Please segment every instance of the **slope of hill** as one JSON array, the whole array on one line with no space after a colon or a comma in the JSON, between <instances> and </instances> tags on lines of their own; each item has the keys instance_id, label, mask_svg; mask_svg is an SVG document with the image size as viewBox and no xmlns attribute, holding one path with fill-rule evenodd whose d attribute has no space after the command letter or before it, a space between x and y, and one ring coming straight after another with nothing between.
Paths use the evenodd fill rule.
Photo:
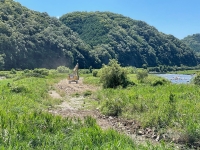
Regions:
<instances>
[{"instance_id":1,"label":"slope of hill","mask_svg":"<svg viewBox=\"0 0 200 150\"><path fill-rule=\"evenodd\" d=\"M100 68L104 62L104 65L108 63L109 59L113 58L117 59L124 66L133 66L140 67L144 64L149 66L168 65L175 65L179 66L182 64L188 66L193 66L197 65L197 60L194 52L178 39L171 35L167 35L157 31L154 27L150 26L144 22L134 20L124 16L108 12L76 12L64 15L59 19L50 16L46 13L41 13L27 9L16 2L12 0L0 0L0 69L8 70L12 68L30 69L42 67L53 68L63 65L70 67L79 62L81 68L87 68L91 66L94 68Z\"/></svg>"},{"instance_id":2,"label":"slope of hill","mask_svg":"<svg viewBox=\"0 0 200 150\"><path fill-rule=\"evenodd\" d=\"M23 69L28 68L30 69L38 67L54 68L60 65L64 65L69 66L79 61L82 68L87 64L87 60L89 48L79 37L79 36L70 29L60 22L57 18L51 17L46 13L41 13L34 11L32 11L11 0L4 0L0 2L0 69L3 68L7 70L13 68L19 68Z\"/></svg>"},{"instance_id":3,"label":"slope of hill","mask_svg":"<svg viewBox=\"0 0 200 150\"><path fill-rule=\"evenodd\" d=\"M200 33L196 34L190 35L186 37L183 39L182 38L182 42L183 42L187 45L193 50L200 55Z\"/></svg>"},{"instance_id":4,"label":"slope of hill","mask_svg":"<svg viewBox=\"0 0 200 150\"><path fill-rule=\"evenodd\" d=\"M197 65L197 61L195 55L183 42L171 35L167 35L160 32L155 28L149 25L142 21L137 21L127 17L121 15L108 12L74 12L67 14L63 15L60 19L66 26L70 27L73 31L77 32L80 36L86 43L91 45L93 49L90 54L97 59L96 63L96 67L99 67L99 64L108 62L109 58L117 58L121 64L125 66L129 65L133 66L140 67L144 64L149 66L166 65L175 65L179 66L182 64L188 66L193 66Z\"/></svg>"}]
</instances>

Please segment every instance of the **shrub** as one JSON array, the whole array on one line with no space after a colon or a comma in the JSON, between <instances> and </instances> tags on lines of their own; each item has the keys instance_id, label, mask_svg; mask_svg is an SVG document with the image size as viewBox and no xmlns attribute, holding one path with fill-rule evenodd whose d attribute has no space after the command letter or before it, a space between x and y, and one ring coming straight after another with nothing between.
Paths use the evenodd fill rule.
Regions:
<instances>
[{"instance_id":1,"label":"shrub","mask_svg":"<svg viewBox=\"0 0 200 150\"><path fill-rule=\"evenodd\" d=\"M29 73L30 72L27 68L26 70L25 68L24 73Z\"/></svg>"},{"instance_id":2,"label":"shrub","mask_svg":"<svg viewBox=\"0 0 200 150\"><path fill-rule=\"evenodd\" d=\"M16 74L16 71L13 67L10 72L10 74Z\"/></svg>"},{"instance_id":3,"label":"shrub","mask_svg":"<svg viewBox=\"0 0 200 150\"><path fill-rule=\"evenodd\" d=\"M40 69L37 68L33 70L33 74L34 73L47 76L48 74L49 76L49 70L45 69L46 68L42 68Z\"/></svg>"},{"instance_id":4,"label":"shrub","mask_svg":"<svg viewBox=\"0 0 200 150\"><path fill-rule=\"evenodd\" d=\"M92 73L94 77L97 77L98 71L97 70L93 70Z\"/></svg>"},{"instance_id":5,"label":"shrub","mask_svg":"<svg viewBox=\"0 0 200 150\"><path fill-rule=\"evenodd\" d=\"M44 77L49 75L49 70L44 68L39 69L37 68L32 71L30 70L25 69L27 70L24 70L25 76L28 77L35 77L44 78Z\"/></svg>"},{"instance_id":6,"label":"shrub","mask_svg":"<svg viewBox=\"0 0 200 150\"><path fill-rule=\"evenodd\" d=\"M115 88L119 86L126 87L128 85L128 81L127 74L126 70L119 65L121 64L118 64L117 60L112 59L108 64L109 65L104 65L101 71L100 81L103 83L103 87L106 88Z\"/></svg>"},{"instance_id":7,"label":"shrub","mask_svg":"<svg viewBox=\"0 0 200 150\"><path fill-rule=\"evenodd\" d=\"M71 70L67 67L63 66L61 66L57 67L58 74L59 73L69 73L70 71Z\"/></svg>"},{"instance_id":8,"label":"shrub","mask_svg":"<svg viewBox=\"0 0 200 150\"><path fill-rule=\"evenodd\" d=\"M139 70L138 72L137 70L136 78L137 76L137 80L140 80L138 81L143 82L144 79L148 77L148 73L147 70Z\"/></svg>"},{"instance_id":9,"label":"shrub","mask_svg":"<svg viewBox=\"0 0 200 150\"><path fill-rule=\"evenodd\" d=\"M198 123L194 122L189 119L188 118L188 122L186 122L186 128L185 133L183 137L184 137L185 141L188 145L194 145L198 146L200 143L199 144L200 140L199 141L200 137L200 125Z\"/></svg>"},{"instance_id":10,"label":"shrub","mask_svg":"<svg viewBox=\"0 0 200 150\"><path fill-rule=\"evenodd\" d=\"M89 67L89 72L92 73L93 71L92 66Z\"/></svg>"},{"instance_id":11,"label":"shrub","mask_svg":"<svg viewBox=\"0 0 200 150\"><path fill-rule=\"evenodd\" d=\"M122 100L118 99L109 100L111 99L107 100L106 101L102 106L101 109L103 113L104 114L110 116L117 116L121 115L123 106L124 106Z\"/></svg>"},{"instance_id":12,"label":"shrub","mask_svg":"<svg viewBox=\"0 0 200 150\"><path fill-rule=\"evenodd\" d=\"M40 73L29 72L31 73L26 73L25 76L28 77L32 77L45 78L45 75L39 74Z\"/></svg>"},{"instance_id":13,"label":"shrub","mask_svg":"<svg viewBox=\"0 0 200 150\"><path fill-rule=\"evenodd\" d=\"M152 86L164 85L165 84L169 82L170 81L168 81L165 79L158 79L152 82Z\"/></svg>"},{"instance_id":14,"label":"shrub","mask_svg":"<svg viewBox=\"0 0 200 150\"><path fill-rule=\"evenodd\" d=\"M88 90L86 91L85 91L83 95L86 97L87 96L93 95L92 94L92 92Z\"/></svg>"},{"instance_id":15,"label":"shrub","mask_svg":"<svg viewBox=\"0 0 200 150\"><path fill-rule=\"evenodd\" d=\"M195 76L194 81L195 86L196 85L200 85L200 73L199 73Z\"/></svg>"},{"instance_id":16,"label":"shrub","mask_svg":"<svg viewBox=\"0 0 200 150\"><path fill-rule=\"evenodd\" d=\"M11 86L10 88L11 92L17 93L26 92L27 92L27 88L23 85L18 85L20 86Z\"/></svg>"},{"instance_id":17,"label":"shrub","mask_svg":"<svg viewBox=\"0 0 200 150\"><path fill-rule=\"evenodd\" d=\"M135 74L136 72L136 68L131 66L127 67L126 68L128 72L128 74Z\"/></svg>"},{"instance_id":18,"label":"shrub","mask_svg":"<svg viewBox=\"0 0 200 150\"><path fill-rule=\"evenodd\" d=\"M80 69L80 73L83 74L90 74L90 71L87 69Z\"/></svg>"}]
</instances>

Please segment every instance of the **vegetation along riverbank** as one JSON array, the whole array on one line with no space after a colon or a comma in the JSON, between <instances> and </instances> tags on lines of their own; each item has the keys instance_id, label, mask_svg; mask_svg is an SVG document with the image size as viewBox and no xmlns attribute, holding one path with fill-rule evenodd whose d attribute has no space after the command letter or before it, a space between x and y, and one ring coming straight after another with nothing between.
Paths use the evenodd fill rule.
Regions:
<instances>
[{"instance_id":1,"label":"vegetation along riverbank","mask_svg":"<svg viewBox=\"0 0 200 150\"><path fill-rule=\"evenodd\" d=\"M39 69L19 71L1 72L4 77L0 82L1 94L0 116L1 122L0 128L1 134L0 144L2 149L39 149L43 148L56 149L125 149L178 149L182 147L198 148L199 144L200 134L199 118L200 98L199 94L200 90L199 86L194 84L172 84L166 80L152 75L148 75L146 71L142 70L135 74L128 73L131 69L123 68L119 66L115 60L110 65L106 66L99 70L93 70L93 74L84 69L80 71L84 83L103 88L97 88L97 90L89 90L75 93L70 95L60 90L59 91L62 98L56 99L49 96L48 91L57 89L53 86L62 79L66 79L66 73L59 73L59 69L55 70ZM118 119L118 123L124 123L123 127L127 126L130 134L134 134L148 138L158 142L157 144L151 142L145 144L141 142L137 143L126 134L110 129L103 130L97 123L95 119L91 117L87 117L83 120L73 117L63 117L59 115L53 115L46 110L57 108L55 106L68 101L69 96L76 97L85 96L84 104L88 103L90 107L81 109L95 109L101 113L104 118L114 119ZM122 78L111 78L116 70L119 73ZM117 80L120 81L116 85L108 82ZM112 71L105 73L105 69ZM172 146L178 144L180 146ZM115 70L112 69L115 65ZM168 144L171 142L175 144ZM113 86L111 89L109 86Z\"/></svg>"}]
</instances>

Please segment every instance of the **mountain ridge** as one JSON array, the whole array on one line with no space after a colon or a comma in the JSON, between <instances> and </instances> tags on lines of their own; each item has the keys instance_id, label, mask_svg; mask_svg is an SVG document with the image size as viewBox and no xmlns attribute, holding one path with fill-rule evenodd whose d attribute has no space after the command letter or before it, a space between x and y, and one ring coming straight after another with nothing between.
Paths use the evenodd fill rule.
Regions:
<instances>
[{"instance_id":1,"label":"mountain ridge","mask_svg":"<svg viewBox=\"0 0 200 150\"><path fill-rule=\"evenodd\" d=\"M73 31L78 33L83 40L88 44L98 49L100 45L107 45L111 49L110 51L103 49L104 53L107 52L107 57L110 55L113 59L113 57L119 60L119 62L126 66L129 65L140 67L144 64L147 64L148 66L167 65L178 65L176 66L185 65L191 66L197 64L195 56L192 51L183 42L176 38L172 35L167 35L163 33L158 31L155 27L149 25L143 21L138 21L122 15L109 12L72 12L64 15L59 18L66 26L70 27ZM115 51L116 55L114 57L111 50ZM182 53L187 53L187 56ZM102 62L101 58L98 59ZM95 50L92 51L95 53ZM98 54L95 55L98 57ZM187 60L190 59L190 62Z\"/></svg>"},{"instance_id":2,"label":"mountain ridge","mask_svg":"<svg viewBox=\"0 0 200 150\"><path fill-rule=\"evenodd\" d=\"M124 66L131 66L140 67L144 64L148 66L168 65L173 66L175 65L180 66L180 65L193 66L197 65L197 60L195 55L191 49L178 39L171 35L167 35L158 31L155 27L151 26L144 22L131 19L122 15L109 12L75 12L66 14L59 18L51 17L46 13L41 13L36 11L30 10L19 3L12 0L1 0L0 11L0 69L8 70L12 68L30 69L43 67L48 68L55 68L62 65L70 67L74 66L78 61L81 68L87 68L91 66L94 68L100 68L103 64L107 64L110 59L116 59Z\"/></svg>"},{"instance_id":3,"label":"mountain ridge","mask_svg":"<svg viewBox=\"0 0 200 150\"><path fill-rule=\"evenodd\" d=\"M199 55L200 55L200 33L195 33L197 34L189 35L181 40L183 42L187 45Z\"/></svg>"}]
</instances>

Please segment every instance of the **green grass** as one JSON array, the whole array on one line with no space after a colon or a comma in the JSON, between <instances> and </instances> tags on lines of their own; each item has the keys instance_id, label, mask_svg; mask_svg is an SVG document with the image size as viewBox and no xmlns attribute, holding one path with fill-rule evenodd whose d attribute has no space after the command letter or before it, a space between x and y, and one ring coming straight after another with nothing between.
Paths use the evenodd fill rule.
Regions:
<instances>
[{"instance_id":1,"label":"green grass","mask_svg":"<svg viewBox=\"0 0 200 150\"><path fill-rule=\"evenodd\" d=\"M127 136L120 134L113 130L103 130L97 125L95 120L88 116L83 122L77 118L71 119L53 115L47 112L47 108L51 107L60 102L48 96L48 92L53 86L56 83L60 80L66 78L66 74L59 74L52 70L51 70L48 76L31 77L30 73L28 77L22 72L18 72L10 78L2 80L0 80L0 149L48 149L56 149L78 150L91 149L100 150L107 149L111 150L124 149L128 150L137 149L169 149L165 145L157 146L149 145L145 146L136 144ZM87 81L93 80L91 78Z\"/></svg>"},{"instance_id":2,"label":"green grass","mask_svg":"<svg viewBox=\"0 0 200 150\"><path fill-rule=\"evenodd\" d=\"M99 78L100 77L94 77L91 73L89 74L81 74L81 78L82 76L84 78L83 83L88 84L92 84L97 86L101 86L101 84Z\"/></svg>"},{"instance_id":3,"label":"green grass","mask_svg":"<svg viewBox=\"0 0 200 150\"><path fill-rule=\"evenodd\" d=\"M149 127L154 128L160 133L174 132L181 136L181 140L183 140L186 144L191 145L199 141L200 137L200 111L200 87L193 84L172 84L160 77L153 75L149 75L147 79L142 82L138 81L135 74L128 74L129 80L133 81L137 85L125 88L109 89L103 89L97 92L95 98L98 102L99 106L103 114L108 115L117 116L129 119L134 119L140 122L143 128ZM91 83L97 82L98 77L93 77L89 76L90 80L85 82ZM161 85L155 83L163 83Z\"/></svg>"},{"instance_id":4,"label":"green grass","mask_svg":"<svg viewBox=\"0 0 200 150\"><path fill-rule=\"evenodd\" d=\"M152 82L155 80L159 80L158 78L152 75L147 78L144 83L140 83L135 79L135 75L129 75L131 80L137 83L137 85L124 89L104 89L98 92L96 96L100 102L102 112L107 115L115 115L131 119L135 119L142 123L142 127L154 127L160 132L166 132L169 130L176 132L178 131L186 143L192 144L199 141L200 137L200 99L200 87L190 84L175 84L165 83L164 85L152 86Z\"/></svg>"}]
</instances>

